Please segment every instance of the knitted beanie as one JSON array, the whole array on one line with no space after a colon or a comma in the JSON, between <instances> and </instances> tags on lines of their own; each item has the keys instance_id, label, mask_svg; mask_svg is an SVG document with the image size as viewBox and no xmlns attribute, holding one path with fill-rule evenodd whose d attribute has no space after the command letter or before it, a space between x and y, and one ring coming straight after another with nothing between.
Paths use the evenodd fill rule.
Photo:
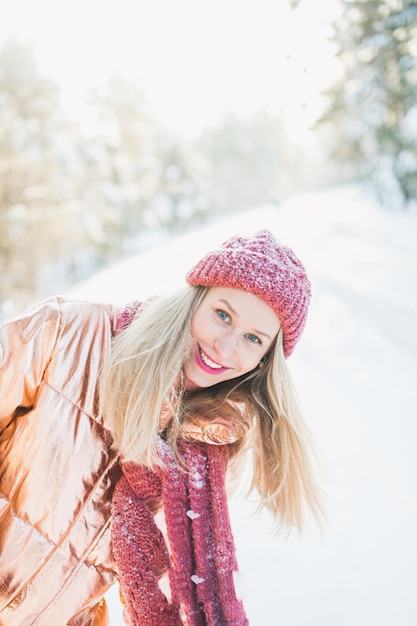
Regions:
<instances>
[{"instance_id":1,"label":"knitted beanie","mask_svg":"<svg viewBox=\"0 0 417 626\"><path fill-rule=\"evenodd\" d=\"M293 251L276 240L269 230L263 230L250 237L235 236L223 243L219 249L209 252L186 274L186 282L191 285L232 287L250 292L264 301L273 308L280 321L283 333L283 347L285 358L291 354L305 327L311 294L311 286L304 267Z\"/></svg>"}]
</instances>

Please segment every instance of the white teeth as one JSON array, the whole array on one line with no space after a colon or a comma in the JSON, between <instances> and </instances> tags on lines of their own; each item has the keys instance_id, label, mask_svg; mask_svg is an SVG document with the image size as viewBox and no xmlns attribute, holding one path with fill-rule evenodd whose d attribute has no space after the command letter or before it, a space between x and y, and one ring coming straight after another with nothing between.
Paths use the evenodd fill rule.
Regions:
<instances>
[{"instance_id":1,"label":"white teeth","mask_svg":"<svg viewBox=\"0 0 417 626\"><path fill-rule=\"evenodd\" d=\"M204 352L203 352L200 347L200 353L202 361L207 365L213 369L222 369L222 366L210 360Z\"/></svg>"}]
</instances>

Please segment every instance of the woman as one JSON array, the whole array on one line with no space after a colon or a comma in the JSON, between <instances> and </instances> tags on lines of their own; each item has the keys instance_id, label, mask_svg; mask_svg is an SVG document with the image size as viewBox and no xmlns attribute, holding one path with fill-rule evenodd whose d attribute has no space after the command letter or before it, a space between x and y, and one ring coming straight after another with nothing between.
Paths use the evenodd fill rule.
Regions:
<instances>
[{"instance_id":1,"label":"woman","mask_svg":"<svg viewBox=\"0 0 417 626\"><path fill-rule=\"evenodd\" d=\"M253 464L251 489L257 489L263 502L280 524L300 527L305 503L319 520L322 514L321 496L311 467L312 441L301 417L285 363L304 329L310 298L310 285L303 266L292 251L275 240L268 230L247 238L235 237L208 254L186 276L187 288L120 311L114 307L52 299L5 326L1 332L1 426L0 449L1 511L0 624L106 624L107 620L103 594L120 573L128 623L156 626L167 624L247 624L243 609L234 592L232 575L236 565L224 486L226 467L236 467L250 448ZM167 530L161 534L157 512L162 504ZM170 586L161 591L162 581L167 571Z\"/></svg>"}]
</instances>

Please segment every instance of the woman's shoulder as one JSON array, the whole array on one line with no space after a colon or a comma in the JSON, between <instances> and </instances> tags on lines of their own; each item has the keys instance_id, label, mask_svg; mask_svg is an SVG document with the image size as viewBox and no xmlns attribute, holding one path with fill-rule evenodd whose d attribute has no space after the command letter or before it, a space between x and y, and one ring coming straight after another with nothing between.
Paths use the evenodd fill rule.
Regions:
<instances>
[{"instance_id":1,"label":"woman's shoulder","mask_svg":"<svg viewBox=\"0 0 417 626\"><path fill-rule=\"evenodd\" d=\"M122 307L111 303L87 301L67 296L56 295L42 300L31 306L16 318L16 320L26 320L27 324L37 326L46 324L61 329L76 326L85 326L89 325L92 327L103 325L109 326L112 330L115 328L117 316L121 313Z\"/></svg>"},{"instance_id":2,"label":"woman's shoulder","mask_svg":"<svg viewBox=\"0 0 417 626\"><path fill-rule=\"evenodd\" d=\"M54 313L67 315L76 314L83 314L88 315L98 313L113 315L117 315L122 309L120 305L104 302L86 300L64 295L54 295L38 302L28 309L28 311L43 310L48 311L52 314Z\"/></svg>"},{"instance_id":3,"label":"woman's shoulder","mask_svg":"<svg viewBox=\"0 0 417 626\"><path fill-rule=\"evenodd\" d=\"M100 301L92 301L66 296L58 295L54 297L46 300L43 302L47 306L57 307L66 315L76 314L89 316L94 315L107 315L113 317L119 314L123 307L119 305Z\"/></svg>"},{"instance_id":4,"label":"woman's shoulder","mask_svg":"<svg viewBox=\"0 0 417 626\"><path fill-rule=\"evenodd\" d=\"M113 332L115 329L118 317L122 310L122 306L105 302L82 300L75 298L64 296L56 296L44 301L44 306L50 309L51 313L59 315L63 324L69 325L76 324L82 326L99 327L104 325L110 327Z\"/></svg>"}]
</instances>

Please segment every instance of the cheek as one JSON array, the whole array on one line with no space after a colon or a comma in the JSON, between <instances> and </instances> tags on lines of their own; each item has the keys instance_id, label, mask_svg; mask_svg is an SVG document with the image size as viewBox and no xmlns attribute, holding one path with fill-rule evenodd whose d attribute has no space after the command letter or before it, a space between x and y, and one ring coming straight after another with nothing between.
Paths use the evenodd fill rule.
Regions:
<instances>
[{"instance_id":1,"label":"cheek","mask_svg":"<svg viewBox=\"0 0 417 626\"><path fill-rule=\"evenodd\" d=\"M244 369L248 372L256 368L259 363L260 359L256 356L250 355L251 356L247 356L247 358L242 361L242 365Z\"/></svg>"},{"instance_id":2,"label":"cheek","mask_svg":"<svg viewBox=\"0 0 417 626\"><path fill-rule=\"evenodd\" d=\"M193 318L191 324L191 334L194 339L197 336L199 327L197 313Z\"/></svg>"},{"instance_id":3,"label":"cheek","mask_svg":"<svg viewBox=\"0 0 417 626\"><path fill-rule=\"evenodd\" d=\"M194 315L191 324L191 334L193 338L202 337L206 334L209 328L208 316L204 314L204 311L198 310Z\"/></svg>"},{"instance_id":4,"label":"cheek","mask_svg":"<svg viewBox=\"0 0 417 626\"><path fill-rule=\"evenodd\" d=\"M258 345L250 345L249 347L247 343L243 343L242 347L241 356L241 362L243 367L249 371L250 371L256 368L263 357L266 355L267 351Z\"/></svg>"}]
</instances>

